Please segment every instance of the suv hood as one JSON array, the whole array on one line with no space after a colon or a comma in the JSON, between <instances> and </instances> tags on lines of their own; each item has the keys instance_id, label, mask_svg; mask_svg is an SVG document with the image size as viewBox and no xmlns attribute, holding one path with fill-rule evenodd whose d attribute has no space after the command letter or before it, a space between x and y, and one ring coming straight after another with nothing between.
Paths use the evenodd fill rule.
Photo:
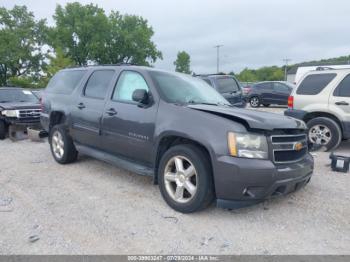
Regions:
<instances>
[{"instance_id":1,"label":"suv hood","mask_svg":"<svg viewBox=\"0 0 350 262\"><path fill-rule=\"evenodd\" d=\"M305 129L306 125L301 121L293 118L278 114L258 111L243 109L232 107L219 106L205 105L199 105L188 105L189 108L202 111L220 116L231 120L235 120L243 123L248 126L252 129L271 130L278 129Z\"/></svg>"},{"instance_id":2,"label":"suv hood","mask_svg":"<svg viewBox=\"0 0 350 262\"><path fill-rule=\"evenodd\" d=\"M0 103L0 109L3 110L9 110L26 109L40 109L40 104L37 104L29 102L9 102L5 103Z\"/></svg>"}]
</instances>

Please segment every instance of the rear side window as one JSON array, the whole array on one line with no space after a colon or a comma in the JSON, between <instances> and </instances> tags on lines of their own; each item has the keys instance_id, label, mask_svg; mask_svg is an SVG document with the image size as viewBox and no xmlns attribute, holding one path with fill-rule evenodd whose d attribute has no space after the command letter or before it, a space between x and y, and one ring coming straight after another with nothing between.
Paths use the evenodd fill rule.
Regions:
<instances>
[{"instance_id":1,"label":"rear side window","mask_svg":"<svg viewBox=\"0 0 350 262\"><path fill-rule=\"evenodd\" d=\"M281 93L287 93L289 92L289 88L285 85L280 83L274 83L274 91Z\"/></svg>"},{"instance_id":2,"label":"rear side window","mask_svg":"<svg viewBox=\"0 0 350 262\"><path fill-rule=\"evenodd\" d=\"M239 91L240 89L240 88L237 83L233 78L229 77L224 77L226 78L218 78L216 79L217 83L217 89L219 92L220 93L229 93L235 91Z\"/></svg>"},{"instance_id":3,"label":"rear side window","mask_svg":"<svg viewBox=\"0 0 350 262\"><path fill-rule=\"evenodd\" d=\"M210 80L208 79L201 78L203 79L201 80L203 80L208 84L211 86L212 86L212 84Z\"/></svg>"},{"instance_id":4,"label":"rear side window","mask_svg":"<svg viewBox=\"0 0 350 262\"><path fill-rule=\"evenodd\" d=\"M70 70L68 71L61 71L55 74L50 80L46 89L47 92L62 94L71 94L78 84L86 72L86 70Z\"/></svg>"},{"instance_id":5,"label":"rear side window","mask_svg":"<svg viewBox=\"0 0 350 262\"><path fill-rule=\"evenodd\" d=\"M340 83L336 89L334 93L334 96L345 97L350 97L350 75L347 75Z\"/></svg>"},{"instance_id":6,"label":"rear side window","mask_svg":"<svg viewBox=\"0 0 350 262\"><path fill-rule=\"evenodd\" d=\"M335 78L336 74L334 73L331 73L327 74L316 74L308 75L300 84L296 93L298 94L305 95L314 95L318 94Z\"/></svg>"},{"instance_id":7,"label":"rear side window","mask_svg":"<svg viewBox=\"0 0 350 262\"><path fill-rule=\"evenodd\" d=\"M114 70L101 70L93 72L88 81L85 88L84 95L88 97L100 99L104 99L108 90L109 84L111 81L115 72Z\"/></svg>"},{"instance_id":8,"label":"rear side window","mask_svg":"<svg viewBox=\"0 0 350 262\"><path fill-rule=\"evenodd\" d=\"M272 90L272 84L270 83L259 83L261 84L257 84L256 83L255 88L262 90Z\"/></svg>"}]
</instances>

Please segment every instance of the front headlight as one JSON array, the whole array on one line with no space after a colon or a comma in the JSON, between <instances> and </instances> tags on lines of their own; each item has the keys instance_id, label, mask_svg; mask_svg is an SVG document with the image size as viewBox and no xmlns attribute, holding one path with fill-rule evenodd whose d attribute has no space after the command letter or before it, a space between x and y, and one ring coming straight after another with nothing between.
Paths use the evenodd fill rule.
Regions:
<instances>
[{"instance_id":1,"label":"front headlight","mask_svg":"<svg viewBox=\"0 0 350 262\"><path fill-rule=\"evenodd\" d=\"M267 140L265 136L261 135L246 134L229 132L228 135L228 145L229 151L231 156L238 157L249 158L268 159L268 149Z\"/></svg>"},{"instance_id":2,"label":"front headlight","mask_svg":"<svg viewBox=\"0 0 350 262\"><path fill-rule=\"evenodd\" d=\"M18 111L16 110L4 110L0 113L3 115L9 117L18 117Z\"/></svg>"}]
</instances>

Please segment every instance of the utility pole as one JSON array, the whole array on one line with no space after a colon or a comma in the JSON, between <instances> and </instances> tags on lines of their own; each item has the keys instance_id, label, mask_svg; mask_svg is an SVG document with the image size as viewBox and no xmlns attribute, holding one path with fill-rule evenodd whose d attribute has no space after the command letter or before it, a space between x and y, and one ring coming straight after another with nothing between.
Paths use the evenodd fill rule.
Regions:
<instances>
[{"instance_id":1,"label":"utility pole","mask_svg":"<svg viewBox=\"0 0 350 262\"><path fill-rule=\"evenodd\" d=\"M284 80L287 81L287 70L288 62L292 60L288 58L286 58L282 60L285 62L285 69L284 76Z\"/></svg>"},{"instance_id":2,"label":"utility pole","mask_svg":"<svg viewBox=\"0 0 350 262\"><path fill-rule=\"evenodd\" d=\"M220 62L219 58L220 60L219 55L219 51L220 47L224 46L222 45L217 45L213 47L217 49L217 73L219 73L219 63Z\"/></svg>"}]
</instances>

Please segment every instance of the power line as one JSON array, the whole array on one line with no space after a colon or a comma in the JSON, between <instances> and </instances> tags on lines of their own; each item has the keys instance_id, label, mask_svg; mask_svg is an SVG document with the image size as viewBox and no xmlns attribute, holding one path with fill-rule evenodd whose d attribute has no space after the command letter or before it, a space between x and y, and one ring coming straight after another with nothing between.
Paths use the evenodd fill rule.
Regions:
<instances>
[{"instance_id":1,"label":"power line","mask_svg":"<svg viewBox=\"0 0 350 262\"><path fill-rule=\"evenodd\" d=\"M217 49L217 73L219 73L219 65L220 61L219 58L220 60L219 55L219 51L220 47L224 46L222 45L217 45L213 47Z\"/></svg>"}]
</instances>

